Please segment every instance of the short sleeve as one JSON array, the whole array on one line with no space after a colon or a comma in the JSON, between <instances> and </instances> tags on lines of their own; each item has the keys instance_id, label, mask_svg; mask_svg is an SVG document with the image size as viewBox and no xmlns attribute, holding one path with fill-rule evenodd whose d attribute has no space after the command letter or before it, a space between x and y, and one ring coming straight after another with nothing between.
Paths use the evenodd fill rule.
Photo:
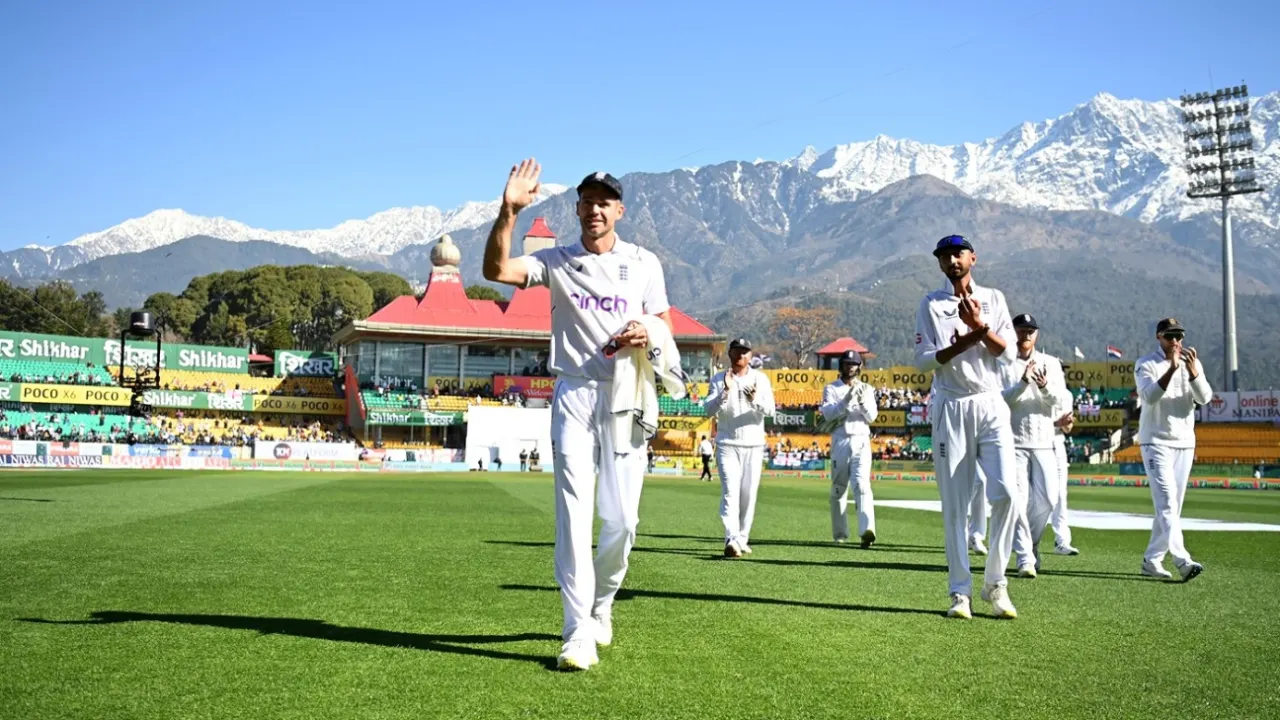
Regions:
<instances>
[{"instance_id":1,"label":"short sleeve","mask_svg":"<svg viewBox=\"0 0 1280 720\"><path fill-rule=\"evenodd\" d=\"M644 313L650 315L660 314L670 309L670 305L666 288L664 271L656 255L646 252L646 264L648 268L646 285L642 301Z\"/></svg>"},{"instance_id":2,"label":"short sleeve","mask_svg":"<svg viewBox=\"0 0 1280 720\"><path fill-rule=\"evenodd\" d=\"M541 250L530 255L521 256L518 260L524 263L526 271L526 280L523 287L528 288L539 286L547 286L549 277L547 259L545 252Z\"/></svg>"}]
</instances>

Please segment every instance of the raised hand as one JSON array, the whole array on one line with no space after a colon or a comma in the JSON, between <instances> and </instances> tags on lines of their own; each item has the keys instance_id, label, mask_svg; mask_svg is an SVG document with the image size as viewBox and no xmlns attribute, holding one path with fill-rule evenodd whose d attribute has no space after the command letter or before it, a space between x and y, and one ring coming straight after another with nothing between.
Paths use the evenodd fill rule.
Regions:
<instances>
[{"instance_id":1,"label":"raised hand","mask_svg":"<svg viewBox=\"0 0 1280 720\"><path fill-rule=\"evenodd\" d=\"M528 158L512 168L503 195L503 204L510 210L517 212L531 205L537 199L540 189L540 183L539 179L541 168L533 158Z\"/></svg>"},{"instance_id":2,"label":"raised hand","mask_svg":"<svg viewBox=\"0 0 1280 720\"><path fill-rule=\"evenodd\" d=\"M1033 375L1032 379L1040 389L1044 389L1047 385L1047 369L1042 367L1037 369Z\"/></svg>"},{"instance_id":3,"label":"raised hand","mask_svg":"<svg viewBox=\"0 0 1280 720\"><path fill-rule=\"evenodd\" d=\"M1028 362L1022 377L1023 382L1029 384L1036 380L1037 368L1037 364L1034 359Z\"/></svg>"},{"instance_id":4,"label":"raised hand","mask_svg":"<svg viewBox=\"0 0 1280 720\"><path fill-rule=\"evenodd\" d=\"M1191 374L1194 380L1196 376L1197 364L1196 366L1198 355L1196 349L1192 347L1189 347L1182 350L1181 356L1183 361Z\"/></svg>"},{"instance_id":5,"label":"raised hand","mask_svg":"<svg viewBox=\"0 0 1280 720\"><path fill-rule=\"evenodd\" d=\"M971 295L966 295L961 297L959 305L959 318L971 329L976 329L982 326L981 309L981 303Z\"/></svg>"}]
</instances>

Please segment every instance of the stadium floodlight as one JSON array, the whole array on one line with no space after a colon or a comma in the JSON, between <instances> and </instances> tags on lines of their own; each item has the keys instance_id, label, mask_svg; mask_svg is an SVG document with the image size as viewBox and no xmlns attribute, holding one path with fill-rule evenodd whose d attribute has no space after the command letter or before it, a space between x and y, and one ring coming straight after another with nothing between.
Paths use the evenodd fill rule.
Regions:
<instances>
[{"instance_id":1,"label":"stadium floodlight","mask_svg":"<svg viewBox=\"0 0 1280 720\"><path fill-rule=\"evenodd\" d=\"M1249 117L1250 107L1247 84L1181 96L1187 174L1192 177L1187 193L1190 198L1220 198L1222 211L1223 258L1224 390L1238 391L1238 358L1236 340L1234 281L1234 263L1229 202L1231 196L1261 192L1263 188L1258 183L1254 173L1253 142Z\"/></svg>"}]
</instances>

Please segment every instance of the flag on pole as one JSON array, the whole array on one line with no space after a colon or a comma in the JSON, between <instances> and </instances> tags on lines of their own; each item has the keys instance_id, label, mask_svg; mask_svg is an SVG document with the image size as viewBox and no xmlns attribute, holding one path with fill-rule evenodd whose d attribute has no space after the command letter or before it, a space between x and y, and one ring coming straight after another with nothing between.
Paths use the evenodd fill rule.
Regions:
<instances>
[{"instance_id":1,"label":"flag on pole","mask_svg":"<svg viewBox=\"0 0 1280 720\"><path fill-rule=\"evenodd\" d=\"M1118 348L1112 345L1107 345L1106 350L1108 358L1119 359L1123 359L1123 352Z\"/></svg>"},{"instance_id":2,"label":"flag on pole","mask_svg":"<svg viewBox=\"0 0 1280 720\"><path fill-rule=\"evenodd\" d=\"M1075 357L1082 360L1086 357L1077 345L1074 350Z\"/></svg>"}]
</instances>

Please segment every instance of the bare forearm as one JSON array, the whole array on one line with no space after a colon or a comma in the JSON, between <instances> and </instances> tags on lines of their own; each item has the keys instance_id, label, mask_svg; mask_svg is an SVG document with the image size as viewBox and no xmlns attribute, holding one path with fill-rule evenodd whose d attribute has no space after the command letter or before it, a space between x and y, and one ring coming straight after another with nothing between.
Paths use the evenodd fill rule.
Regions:
<instances>
[{"instance_id":1,"label":"bare forearm","mask_svg":"<svg viewBox=\"0 0 1280 720\"><path fill-rule=\"evenodd\" d=\"M983 327L959 337L955 343L950 346L939 351L936 356L937 362L941 365L949 364L953 359L982 341L989 332L989 328Z\"/></svg>"},{"instance_id":2,"label":"bare forearm","mask_svg":"<svg viewBox=\"0 0 1280 720\"><path fill-rule=\"evenodd\" d=\"M988 328L982 337L981 341L989 352L994 356L999 356L1003 354L1007 347L1006 340L992 330Z\"/></svg>"},{"instance_id":3,"label":"bare forearm","mask_svg":"<svg viewBox=\"0 0 1280 720\"><path fill-rule=\"evenodd\" d=\"M486 280L507 283L513 282L510 269L510 248L517 212L504 204L500 209L491 229L486 244L483 265L483 275Z\"/></svg>"}]
</instances>

